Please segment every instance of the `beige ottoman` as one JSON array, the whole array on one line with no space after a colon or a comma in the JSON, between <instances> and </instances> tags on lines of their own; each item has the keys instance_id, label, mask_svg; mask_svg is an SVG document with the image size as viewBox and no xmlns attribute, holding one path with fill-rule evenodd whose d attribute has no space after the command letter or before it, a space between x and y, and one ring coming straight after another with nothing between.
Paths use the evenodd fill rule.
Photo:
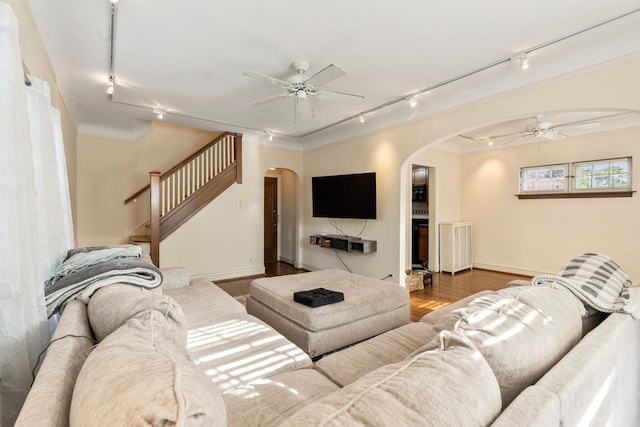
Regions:
<instances>
[{"instance_id":1,"label":"beige ottoman","mask_svg":"<svg viewBox=\"0 0 640 427\"><path fill-rule=\"evenodd\" d=\"M402 325L409 323L409 293L403 286L339 270L321 270L307 273L258 279L252 281L246 307L248 312L266 322L306 352L312 357L321 355L382 333ZM313 308L294 302L293 292L315 289L323 288L344 293L344 301Z\"/></svg>"}]
</instances>

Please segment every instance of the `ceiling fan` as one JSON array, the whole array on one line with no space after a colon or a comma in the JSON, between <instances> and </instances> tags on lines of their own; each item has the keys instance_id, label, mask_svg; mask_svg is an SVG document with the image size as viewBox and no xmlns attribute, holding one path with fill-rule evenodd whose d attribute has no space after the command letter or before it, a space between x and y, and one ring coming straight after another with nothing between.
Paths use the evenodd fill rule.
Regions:
<instances>
[{"instance_id":1,"label":"ceiling fan","mask_svg":"<svg viewBox=\"0 0 640 427\"><path fill-rule=\"evenodd\" d=\"M330 91L319 89L324 85L346 74L343 69L333 64L329 65L308 78L305 73L309 68L309 62L305 60L296 60L291 65L296 73L285 81L261 73L250 71L242 73L245 76L256 79L284 89L283 92L249 104L252 107L287 98L294 98L294 127L301 121L315 117L312 99L323 100L333 100L345 102L356 105L365 101L363 96L340 92Z\"/></svg>"},{"instance_id":2,"label":"ceiling fan","mask_svg":"<svg viewBox=\"0 0 640 427\"><path fill-rule=\"evenodd\" d=\"M543 115L534 116L535 124L527 128L523 131L514 132L506 134L490 136L481 139L493 141L516 136L502 144L505 145L511 144L528 137L533 136L539 139L543 138L551 140L558 141L568 138L568 135L562 133L562 129L574 129L578 128L583 129L590 129L599 127L601 123L595 120L571 122L560 124L554 126L552 122L542 122Z\"/></svg>"}]
</instances>

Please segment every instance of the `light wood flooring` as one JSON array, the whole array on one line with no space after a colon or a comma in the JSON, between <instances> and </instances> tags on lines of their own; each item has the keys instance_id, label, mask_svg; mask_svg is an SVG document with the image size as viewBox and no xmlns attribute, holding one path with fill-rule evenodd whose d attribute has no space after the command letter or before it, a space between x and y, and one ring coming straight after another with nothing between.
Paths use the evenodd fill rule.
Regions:
<instances>
[{"instance_id":1,"label":"light wood flooring","mask_svg":"<svg viewBox=\"0 0 640 427\"><path fill-rule=\"evenodd\" d=\"M432 286L427 286L422 290L413 291L410 295L410 315L411 321L417 321L424 315L438 308L445 306L482 290L496 290L504 288L509 281L517 279L527 280L532 277L479 269L461 271L453 275L446 273L433 273ZM215 281L215 283L232 296L247 295L249 291L249 284L254 278L302 273L306 271L281 262L266 264L266 274L248 277Z\"/></svg>"}]
</instances>

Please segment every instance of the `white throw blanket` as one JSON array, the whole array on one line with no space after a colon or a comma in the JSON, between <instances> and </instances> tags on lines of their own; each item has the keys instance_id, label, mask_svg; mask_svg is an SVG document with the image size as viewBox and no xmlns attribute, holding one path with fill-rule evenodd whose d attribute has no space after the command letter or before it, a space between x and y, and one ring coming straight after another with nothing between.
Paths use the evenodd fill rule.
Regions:
<instances>
[{"instance_id":1,"label":"white throw blanket","mask_svg":"<svg viewBox=\"0 0 640 427\"><path fill-rule=\"evenodd\" d=\"M594 253L585 253L569 261L563 268L558 275L540 275L532 278L532 285L557 284L568 289L586 305L598 311L611 313L616 312L629 314L636 318L640 318L640 287L634 286L628 276L615 261L605 255Z\"/></svg>"}]
</instances>

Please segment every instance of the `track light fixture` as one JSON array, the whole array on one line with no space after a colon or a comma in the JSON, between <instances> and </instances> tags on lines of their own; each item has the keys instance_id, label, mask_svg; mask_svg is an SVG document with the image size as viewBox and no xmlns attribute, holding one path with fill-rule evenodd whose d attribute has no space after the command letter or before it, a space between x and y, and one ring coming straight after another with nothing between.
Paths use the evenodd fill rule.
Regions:
<instances>
[{"instance_id":1,"label":"track light fixture","mask_svg":"<svg viewBox=\"0 0 640 427\"><path fill-rule=\"evenodd\" d=\"M360 115L359 118L360 123L364 123L365 121L365 117L364 115Z\"/></svg>"},{"instance_id":2,"label":"track light fixture","mask_svg":"<svg viewBox=\"0 0 640 427\"><path fill-rule=\"evenodd\" d=\"M158 120L162 120L164 117L165 110L160 108L153 108L153 113L157 115L156 116Z\"/></svg>"},{"instance_id":3,"label":"track light fixture","mask_svg":"<svg viewBox=\"0 0 640 427\"><path fill-rule=\"evenodd\" d=\"M417 106L418 102L417 98L416 96L412 96L408 98L408 101L411 107L414 108Z\"/></svg>"},{"instance_id":4,"label":"track light fixture","mask_svg":"<svg viewBox=\"0 0 640 427\"><path fill-rule=\"evenodd\" d=\"M509 60L514 63L519 63L521 69L524 70L528 69L530 65L530 59L527 52L521 52L510 58Z\"/></svg>"},{"instance_id":5,"label":"track light fixture","mask_svg":"<svg viewBox=\"0 0 640 427\"><path fill-rule=\"evenodd\" d=\"M273 141L274 137L274 133L270 131L264 131L264 135L267 136L269 141Z\"/></svg>"},{"instance_id":6,"label":"track light fixture","mask_svg":"<svg viewBox=\"0 0 640 427\"><path fill-rule=\"evenodd\" d=\"M110 75L108 81L107 95L112 95L114 92L114 80L113 75Z\"/></svg>"}]
</instances>

